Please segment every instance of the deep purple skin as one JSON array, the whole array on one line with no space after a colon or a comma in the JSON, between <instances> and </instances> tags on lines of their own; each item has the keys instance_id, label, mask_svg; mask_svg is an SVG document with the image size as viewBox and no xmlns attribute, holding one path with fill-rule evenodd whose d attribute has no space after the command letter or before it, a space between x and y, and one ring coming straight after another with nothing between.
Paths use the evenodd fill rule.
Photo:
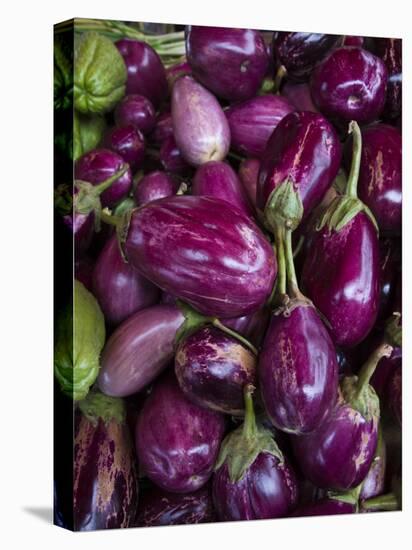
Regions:
<instances>
[{"instance_id":1,"label":"deep purple skin","mask_svg":"<svg viewBox=\"0 0 412 550\"><path fill-rule=\"evenodd\" d=\"M354 46L363 47L365 42L365 38L363 36L347 35L344 38L343 46Z\"/></svg>"},{"instance_id":2,"label":"deep purple skin","mask_svg":"<svg viewBox=\"0 0 412 550\"><path fill-rule=\"evenodd\" d=\"M304 111L319 112L315 106L311 97L310 88L308 83L302 83L288 82L282 87L281 94L299 111Z\"/></svg>"},{"instance_id":3,"label":"deep purple skin","mask_svg":"<svg viewBox=\"0 0 412 550\"><path fill-rule=\"evenodd\" d=\"M156 109L165 100L168 94L168 88L165 69L159 56L153 48L145 42L132 39L125 38L114 43L120 52L126 64L127 70L126 94L137 94L142 95L149 99Z\"/></svg>"},{"instance_id":4,"label":"deep purple skin","mask_svg":"<svg viewBox=\"0 0 412 550\"><path fill-rule=\"evenodd\" d=\"M98 379L98 385L102 392L110 396L123 397L138 392L154 380L173 358L176 333L184 321L184 316L176 306L168 305L158 305L139 311L127 319L115 330L106 343L101 358L101 367Z\"/></svg>"},{"instance_id":5,"label":"deep purple skin","mask_svg":"<svg viewBox=\"0 0 412 550\"><path fill-rule=\"evenodd\" d=\"M78 159L75 164L75 179L85 181L95 185L101 183L109 178L121 169L125 162L122 156L113 151L106 149L96 149L85 154ZM100 195L101 203L103 207L113 207L125 197L128 195L132 185L132 174L130 169L129 169Z\"/></svg>"},{"instance_id":6,"label":"deep purple skin","mask_svg":"<svg viewBox=\"0 0 412 550\"><path fill-rule=\"evenodd\" d=\"M375 54L384 61L388 71L388 79L386 99L383 115L389 119L395 119L401 115L402 107L402 40L391 38L375 38Z\"/></svg>"},{"instance_id":7,"label":"deep purple skin","mask_svg":"<svg viewBox=\"0 0 412 550\"><path fill-rule=\"evenodd\" d=\"M391 375L388 381L387 394L387 400L388 406L394 417L398 422L399 426L402 426L402 367L400 364L394 371Z\"/></svg>"},{"instance_id":8,"label":"deep purple skin","mask_svg":"<svg viewBox=\"0 0 412 550\"><path fill-rule=\"evenodd\" d=\"M165 113L159 114L156 120L156 123L154 128L150 135L150 140L152 140L155 145L160 146L165 140L173 135L173 129L171 113L166 111Z\"/></svg>"},{"instance_id":9,"label":"deep purple skin","mask_svg":"<svg viewBox=\"0 0 412 550\"><path fill-rule=\"evenodd\" d=\"M349 514L356 513L356 508L353 504L329 498L325 498L302 506L295 510L291 515L291 517L302 517L319 516L343 514Z\"/></svg>"},{"instance_id":10,"label":"deep purple skin","mask_svg":"<svg viewBox=\"0 0 412 550\"><path fill-rule=\"evenodd\" d=\"M162 289L185 301L203 314L227 318L242 316L258 310L270 296L277 272L277 262L271 246L261 231L252 221L237 210L229 208L226 202L213 198L182 195L159 200L133 211L124 247L127 258L143 275Z\"/></svg>"},{"instance_id":11,"label":"deep purple skin","mask_svg":"<svg viewBox=\"0 0 412 550\"><path fill-rule=\"evenodd\" d=\"M247 193L251 203L256 208L256 198L258 177L260 168L260 161L254 158L250 158L242 161L239 167L238 175Z\"/></svg>"},{"instance_id":12,"label":"deep purple skin","mask_svg":"<svg viewBox=\"0 0 412 550\"><path fill-rule=\"evenodd\" d=\"M116 125L121 127L130 125L141 132L145 135L150 133L155 126L156 120L156 113L151 101L144 96L136 94L131 94L124 97L117 105L114 113Z\"/></svg>"},{"instance_id":13,"label":"deep purple skin","mask_svg":"<svg viewBox=\"0 0 412 550\"><path fill-rule=\"evenodd\" d=\"M273 51L278 65L282 65L286 68L288 78L299 81L304 81L308 79L314 68L317 65L323 60L330 51L342 43L342 37L338 35L321 34L297 32L275 32L273 42Z\"/></svg>"},{"instance_id":14,"label":"deep purple skin","mask_svg":"<svg viewBox=\"0 0 412 550\"><path fill-rule=\"evenodd\" d=\"M326 329L313 306L299 304L287 315L273 313L265 338L259 358L258 371L259 384L266 413L275 427L288 433L303 434L312 432L319 427L335 405L338 389L338 367L335 348Z\"/></svg>"},{"instance_id":15,"label":"deep purple skin","mask_svg":"<svg viewBox=\"0 0 412 550\"><path fill-rule=\"evenodd\" d=\"M107 323L112 326L116 326L136 312L152 305L158 302L160 295L160 290L142 276L129 264L124 261L121 255L117 236L113 235L101 252L95 264L93 274L93 293L99 303Z\"/></svg>"},{"instance_id":16,"label":"deep purple skin","mask_svg":"<svg viewBox=\"0 0 412 550\"><path fill-rule=\"evenodd\" d=\"M192 169L185 160L180 150L177 145L175 140L173 136L170 136L163 141L160 148L160 161L164 169L165 170L174 174L179 175L186 175Z\"/></svg>"},{"instance_id":17,"label":"deep purple skin","mask_svg":"<svg viewBox=\"0 0 412 550\"><path fill-rule=\"evenodd\" d=\"M139 180L134 193L134 196L137 206L141 206L158 199L175 195L178 189L178 182L173 176L162 171L154 171L145 175Z\"/></svg>"},{"instance_id":18,"label":"deep purple skin","mask_svg":"<svg viewBox=\"0 0 412 550\"><path fill-rule=\"evenodd\" d=\"M252 314L230 319L224 319L223 324L247 338L256 347L260 347L261 344L266 332L269 322L270 313L269 308L264 307Z\"/></svg>"},{"instance_id":19,"label":"deep purple skin","mask_svg":"<svg viewBox=\"0 0 412 550\"><path fill-rule=\"evenodd\" d=\"M330 231L326 225L314 235L309 247L303 267L301 282L305 293L330 323L330 332L335 344L344 347L353 347L361 342L368 334L374 325L377 317L380 293L379 244L376 229L370 219L364 212L359 212L339 231Z\"/></svg>"},{"instance_id":20,"label":"deep purple skin","mask_svg":"<svg viewBox=\"0 0 412 550\"><path fill-rule=\"evenodd\" d=\"M187 75L192 75L192 70L190 65L187 61L183 61L170 66L166 70L166 75L168 83L170 90L172 90L174 84L177 79L182 76Z\"/></svg>"},{"instance_id":21,"label":"deep purple skin","mask_svg":"<svg viewBox=\"0 0 412 550\"><path fill-rule=\"evenodd\" d=\"M215 97L191 76L183 76L175 82L172 90L171 111L174 136L177 146L186 162L194 166L198 166L210 160L223 160L228 152L230 145L230 129L223 110Z\"/></svg>"},{"instance_id":22,"label":"deep purple skin","mask_svg":"<svg viewBox=\"0 0 412 550\"><path fill-rule=\"evenodd\" d=\"M294 183L295 189L299 192L304 208L303 220L308 216L311 210L319 203L337 175L341 160L341 146L336 132L332 126L321 114L304 111L291 113L282 119L272 134L267 144L262 160L259 175L257 190L257 207L263 210L272 191L290 177Z\"/></svg>"},{"instance_id":23,"label":"deep purple skin","mask_svg":"<svg viewBox=\"0 0 412 550\"><path fill-rule=\"evenodd\" d=\"M387 79L387 70L383 61L368 51L358 47L342 47L335 50L313 70L311 81L311 90L312 98L317 108L327 117L342 122L349 122L353 120L361 124L365 124L376 120L382 112L385 102Z\"/></svg>"},{"instance_id":24,"label":"deep purple skin","mask_svg":"<svg viewBox=\"0 0 412 550\"><path fill-rule=\"evenodd\" d=\"M221 161L210 161L198 167L193 180L191 191L193 195L213 197L223 200L235 207L245 215L253 219L254 211L245 190L240 181L236 173L230 165Z\"/></svg>"},{"instance_id":25,"label":"deep purple skin","mask_svg":"<svg viewBox=\"0 0 412 550\"><path fill-rule=\"evenodd\" d=\"M91 244L93 239L95 218L94 213L84 214L73 212L74 213L63 216L63 221L67 228L73 233L74 241L74 249L77 254L83 253L87 251Z\"/></svg>"},{"instance_id":26,"label":"deep purple skin","mask_svg":"<svg viewBox=\"0 0 412 550\"><path fill-rule=\"evenodd\" d=\"M232 28L196 26L188 26L186 30L186 51L187 59L197 80L219 97L231 101L242 101L255 96L264 78L269 62L265 43L261 34L255 30Z\"/></svg>"},{"instance_id":27,"label":"deep purple skin","mask_svg":"<svg viewBox=\"0 0 412 550\"><path fill-rule=\"evenodd\" d=\"M126 528L132 525L136 515L138 499L138 484L135 469L135 461L134 452L127 425L120 423L113 419L106 424L100 418L96 426L82 415L76 424L74 456L73 502L74 524L74 530L85 531L91 531L99 529Z\"/></svg>"},{"instance_id":28,"label":"deep purple skin","mask_svg":"<svg viewBox=\"0 0 412 550\"><path fill-rule=\"evenodd\" d=\"M342 399L335 407L330 415L318 428L315 432L301 436L294 436L292 441L295 455L303 475L318 487L338 491L345 491L358 486L367 475L375 454L378 436L378 419L373 417L369 421Z\"/></svg>"},{"instance_id":29,"label":"deep purple skin","mask_svg":"<svg viewBox=\"0 0 412 550\"><path fill-rule=\"evenodd\" d=\"M298 496L298 485L294 474L286 460L282 465L278 458L268 452L261 452L249 467L240 481L234 483L230 480L228 468L226 462L214 473L213 482L213 497L214 505L218 518L222 521L235 521L276 518L287 516L296 504Z\"/></svg>"},{"instance_id":30,"label":"deep purple skin","mask_svg":"<svg viewBox=\"0 0 412 550\"><path fill-rule=\"evenodd\" d=\"M180 342L177 348L175 356L175 372L180 388L191 401L198 405L218 412L240 416L244 414L244 387L248 384L255 385L256 365L256 358L253 353L237 340L214 327L204 327L191 334Z\"/></svg>"},{"instance_id":31,"label":"deep purple skin","mask_svg":"<svg viewBox=\"0 0 412 550\"><path fill-rule=\"evenodd\" d=\"M204 487L192 493L186 494L171 493L163 491L156 487L154 487L143 493L139 503L139 511L136 519L135 526L142 527L174 525L209 523L215 521L215 515L210 490L208 487Z\"/></svg>"},{"instance_id":32,"label":"deep purple skin","mask_svg":"<svg viewBox=\"0 0 412 550\"><path fill-rule=\"evenodd\" d=\"M372 376L370 384L372 385L382 402L386 399L387 390L390 384L390 381L393 374L402 364L402 348L394 348L390 357L383 357L379 362Z\"/></svg>"},{"instance_id":33,"label":"deep purple skin","mask_svg":"<svg viewBox=\"0 0 412 550\"><path fill-rule=\"evenodd\" d=\"M295 110L286 98L279 95L266 94L258 96L242 102L230 106L225 112L229 124L231 136L231 148L241 154L260 158L264 152L267 142L273 131L283 117Z\"/></svg>"},{"instance_id":34,"label":"deep purple skin","mask_svg":"<svg viewBox=\"0 0 412 550\"><path fill-rule=\"evenodd\" d=\"M386 459L386 447L384 442L381 450L374 459L367 475L362 483L361 491L359 496L359 500L362 501L372 498L384 493L385 489Z\"/></svg>"},{"instance_id":35,"label":"deep purple skin","mask_svg":"<svg viewBox=\"0 0 412 550\"><path fill-rule=\"evenodd\" d=\"M74 273L74 278L79 281L92 293L92 279L94 266L94 262L90 257L85 255L80 256L75 258Z\"/></svg>"},{"instance_id":36,"label":"deep purple skin","mask_svg":"<svg viewBox=\"0 0 412 550\"><path fill-rule=\"evenodd\" d=\"M386 238L379 241L380 257L380 293L379 308L377 322L385 323L386 321L395 310L391 311L395 294L397 279L397 275L400 268L401 259L400 258L400 249L397 240Z\"/></svg>"},{"instance_id":37,"label":"deep purple skin","mask_svg":"<svg viewBox=\"0 0 412 550\"><path fill-rule=\"evenodd\" d=\"M139 464L147 477L159 487L167 491L179 493L189 493L197 490L206 484L212 473L213 468L225 430L225 420L223 415L198 406L186 398L172 373L168 373L158 381L143 407L136 426L135 439Z\"/></svg>"},{"instance_id":38,"label":"deep purple skin","mask_svg":"<svg viewBox=\"0 0 412 550\"><path fill-rule=\"evenodd\" d=\"M123 158L130 166L133 171L140 169L143 163L145 152L145 142L143 134L138 130L137 130L131 125L128 126L113 128L106 134L104 142L105 147L115 152Z\"/></svg>"}]
</instances>

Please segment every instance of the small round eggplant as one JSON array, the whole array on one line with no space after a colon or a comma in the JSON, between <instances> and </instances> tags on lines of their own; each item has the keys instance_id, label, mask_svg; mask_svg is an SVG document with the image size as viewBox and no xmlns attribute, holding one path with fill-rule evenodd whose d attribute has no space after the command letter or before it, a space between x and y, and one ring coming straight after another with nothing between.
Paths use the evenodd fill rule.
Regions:
<instances>
[{"instance_id":1,"label":"small round eggplant","mask_svg":"<svg viewBox=\"0 0 412 550\"><path fill-rule=\"evenodd\" d=\"M178 189L178 181L171 175L161 171L153 171L143 176L138 182L134 194L134 196L137 206L142 206L150 202L158 199L175 195Z\"/></svg>"},{"instance_id":2,"label":"small round eggplant","mask_svg":"<svg viewBox=\"0 0 412 550\"><path fill-rule=\"evenodd\" d=\"M190 172L191 168L183 157L182 153L178 147L175 140L173 136L165 138L161 145L160 150L159 160L165 171L178 175L186 175Z\"/></svg>"},{"instance_id":3,"label":"small round eggplant","mask_svg":"<svg viewBox=\"0 0 412 550\"><path fill-rule=\"evenodd\" d=\"M295 108L296 110L300 111L304 111L319 112L315 106L312 99L309 84L307 83L303 83L287 82L282 88L281 93Z\"/></svg>"},{"instance_id":4,"label":"small round eggplant","mask_svg":"<svg viewBox=\"0 0 412 550\"><path fill-rule=\"evenodd\" d=\"M179 493L189 493L200 489L210 478L223 436L225 427L224 416L216 412L197 406L186 398L172 373L168 373L158 381L143 407L136 426L136 447L140 466L148 478L163 490Z\"/></svg>"},{"instance_id":5,"label":"small round eggplant","mask_svg":"<svg viewBox=\"0 0 412 550\"><path fill-rule=\"evenodd\" d=\"M365 124L376 120L382 112L385 102L387 79L387 70L383 61L368 51L358 47L342 47L333 51L313 72L311 82L311 93L315 104L320 111L328 117L343 122L354 120L360 123Z\"/></svg>"},{"instance_id":6,"label":"small round eggplant","mask_svg":"<svg viewBox=\"0 0 412 550\"><path fill-rule=\"evenodd\" d=\"M229 124L231 136L231 148L241 154L260 158L264 151L269 138L281 119L294 110L294 109L287 99L278 95L265 94L230 106L225 112Z\"/></svg>"},{"instance_id":7,"label":"small round eggplant","mask_svg":"<svg viewBox=\"0 0 412 550\"><path fill-rule=\"evenodd\" d=\"M383 115L389 119L393 120L401 115L402 107L402 40L391 38L375 38L375 54L382 59L386 66L388 71L388 79L386 99Z\"/></svg>"},{"instance_id":8,"label":"small round eggplant","mask_svg":"<svg viewBox=\"0 0 412 550\"><path fill-rule=\"evenodd\" d=\"M171 108L174 136L176 143L184 158L189 164L197 166L211 160L223 160L228 152L230 144L230 129L224 113L216 98L205 88L190 76L184 76L176 81L172 93Z\"/></svg>"},{"instance_id":9,"label":"small round eggplant","mask_svg":"<svg viewBox=\"0 0 412 550\"><path fill-rule=\"evenodd\" d=\"M319 516L343 514L349 514L356 513L356 506L352 503L347 502L336 499L326 497L326 498L304 505L295 510L291 515L291 517L302 517Z\"/></svg>"},{"instance_id":10,"label":"small round eggplant","mask_svg":"<svg viewBox=\"0 0 412 550\"><path fill-rule=\"evenodd\" d=\"M130 166L133 171L140 169L143 163L145 151L145 142L143 134L138 130L136 130L132 125L123 127L113 128L106 134L104 142L105 147L115 152L123 158Z\"/></svg>"},{"instance_id":11,"label":"small round eggplant","mask_svg":"<svg viewBox=\"0 0 412 550\"><path fill-rule=\"evenodd\" d=\"M135 94L131 94L124 97L120 103L116 107L114 117L117 126L122 127L131 125L136 130L140 131L145 135L151 132L155 126L156 118L155 110L149 99L142 95Z\"/></svg>"},{"instance_id":12,"label":"small round eggplant","mask_svg":"<svg viewBox=\"0 0 412 550\"><path fill-rule=\"evenodd\" d=\"M217 27L188 26L186 30L186 52L188 61L196 79L218 96L229 101L241 101L255 96L265 76L269 61L265 44L262 36L257 30Z\"/></svg>"},{"instance_id":13,"label":"small round eggplant","mask_svg":"<svg viewBox=\"0 0 412 550\"><path fill-rule=\"evenodd\" d=\"M260 161L254 158L250 158L242 161L239 167L238 175L247 193L249 198L252 205L256 208L256 198L258 177L260 168Z\"/></svg>"},{"instance_id":14,"label":"small round eggplant","mask_svg":"<svg viewBox=\"0 0 412 550\"><path fill-rule=\"evenodd\" d=\"M168 138L173 136L173 127L171 114L170 112L166 112L158 115L154 128L149 137L149 138L156 146L161 146L164 141Z\"/></svg>"},{"instance_id":15,"label":"small round eggplant","mask_svg":"<svg viewBox=\"0 0 412 550\"><path fill-rule=\"evenodd\" d=\"M179 343L175 357L175 373L180 386L184 393L191 401L200 406L223 413L234 415L244 415L244 408L243 389L248 384L255 384L256 358L253 353L238 341L214 327L204 327L190 335Z\"/></svg>"}]
</instances>

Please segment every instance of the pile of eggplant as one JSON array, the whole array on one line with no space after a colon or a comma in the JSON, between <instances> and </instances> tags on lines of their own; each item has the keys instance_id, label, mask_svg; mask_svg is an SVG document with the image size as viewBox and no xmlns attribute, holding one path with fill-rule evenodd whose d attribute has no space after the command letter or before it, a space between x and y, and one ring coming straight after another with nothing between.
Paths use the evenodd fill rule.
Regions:
<instances>
[{"instance_id":1,"label":"pile of eggplant","mask_svg":"<svg viewBox=\"0 0 412 550\"><path fill-rule=\"evenodd\" d=\"M146 35L130 25L80 19L76 28L72 88L63 49L55 51L55 92L59 110L74 104L73 140L56 140L57 156L74 162L74 188L57 181L56 202L61 226L75 240L74 297L59 314L56 325L55 375L62 399L74 400L75 422L73 489L74 530L84 530L401 510L402 336L401 297L401 152L401 41L396 39L192 26L163 35Z\"/></svg>"}]
</instances>

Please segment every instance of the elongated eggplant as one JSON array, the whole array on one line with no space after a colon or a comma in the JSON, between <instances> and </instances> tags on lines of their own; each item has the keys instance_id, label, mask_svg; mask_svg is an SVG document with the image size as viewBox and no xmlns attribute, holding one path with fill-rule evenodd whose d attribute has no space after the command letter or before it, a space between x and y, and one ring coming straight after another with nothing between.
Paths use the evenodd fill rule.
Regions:
<instances>
[{"instance_id":1,"label":"elongated eggplant","mask_svg":"<svg viewBox=\"0 0 412 550\"><path fill-rule=\"evenodd\" d=\"M153 171L143 176L137 183L134 195L137 206L141 206L158 199L175 195L178 189L178 182L173 176L162 171Z\"/></svg>"},{"instance_id":2,"label":"elongated eggplant","mask_svg":"<svg viewBox=\"0 0 412 550\"><path fill-rule=\"evenodd\" d=\"M388 71L388 79L385 105L383 115L391 120L395 119L401 115L402 107L402 40L394 38L375 38L375 54L382 59L386 66Z\"/></svg>"},{"instance_id":3,"label":"elongated eggplant","mask_svg":"<svg viewBox=\"0 0 412 550\"><path fill-rule=\"evenodd\" d=\"M155 125L156 120L155 118L156 114L153 106L149 99L142 95L136 94L129 94L122 99L116 107L114 116L117 127L122 127L131 125L145 135L151 132Z\"/></svg>"},{"instance_id":4,"label":"elongated eggplant","mask_svg":"<svg viewBox=\"0 0 412 550\"><path fill-rule=\"evenodd\" d=\"M268 139L282 118L294 110L293 106L289 102L286 98L278 95L273 95L265 94L230 106L225 112L229 124L231 136L231 148L240 153L246 155L260 158L265 150Z\"/></svg>"},{"instance_id":5,"label":"elongated eggplant","mask_svg":"<svg viewBox=\"0 0 412 550\"><path fill-rule=\"evenodd\" d=\"M271 292L277 272L277 264L272 248L261 231L252 221L237 210L230 210L226 202L215 198L187 196L178 196L161 199L132 212L131 218L125 234L124 251L131 264L146 277L164 290L185 301L204 314L226 318L244 315L257 310L265 303Z\"/></svg>"},{"instance_id":6,"label":"elongated eggplant","mask_svg":"<svg viewBox=\"0 0 412 550\"><path fill-rule=\"evenodd\" d=\"M137 130L131 125L128 126L113 128L106 134L104 141L104 145L122 157L130 166L133 171L140 169L143 163L145 148L145 142L143 134L138 130Z\"/></svg>"},{"instance_id":7,"label":"elongated eggplant","mask_svg":"<svg viewBox=\"0 0 412 550\"><path fill-rule=\"evenodd\" d=\"M97 392L92 392L79 405L81 413L76 422L73 496L74 530L86 531L99 529L126 528L132 525L136 516L138 500L138 485L135 464L135 454L126 421L125 407L121 400L105 396Z\"/></svg>"},{"instance_id":8,"label":"elongated eggplant","mask_svg":"<svg viewBox=\"0 0 412 550\"><path fill-rule=\"evenodd\" d=\"M218 96L229 101L241 101L255 96L264 78L269 62L265 44L262 36L257 30L217 27L188 26L186 30L186 52L188 61L195 77L205 86Z\"/></svg>"},{"instance_id":9,"label":"elongated eggplant","mask_svg":"<svg viewBox=\"0 0 412 550\"><path fill-rule=\"evenodd\" d=\"M140 465L147 477L163 490L180 493L189 493L201 488L210 478L224 432L225 424L223 415L198 406L187 399L172 373L168 373L158 381L143 407L136 426L136 447Z\"/></svg>"},{"instance_id":10,"label":"elongated eggplant","mask_svg":"<svg viewBox=\"0 0 412 550\"><path fill-rule=\"evenodd\" d=\"M242 161L239 167L238 175L248 195L252 205L256 208L256 201L257 185L260 167L260 161L254 158L250 158Z\"/></svg>"}]
</instances>

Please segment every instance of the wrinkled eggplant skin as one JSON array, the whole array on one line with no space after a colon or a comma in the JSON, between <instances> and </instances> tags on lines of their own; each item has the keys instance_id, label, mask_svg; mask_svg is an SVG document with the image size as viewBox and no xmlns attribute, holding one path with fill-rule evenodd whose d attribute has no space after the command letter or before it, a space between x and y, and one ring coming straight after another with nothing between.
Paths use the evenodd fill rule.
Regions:
<instances>
[{"instance_id":1,"label":"wrinkled eggplant skin","mask_svg":"<svg viewBox=\"0 0 412 550\"><path fill-rule=\"evenodd\" d=\"M388 80L386 97L386 101L383 114L389 119L395 119L401 115L402 105L402 43L401 39L387 38L375 38L375 54L382 59L386 66L388 71Z\"/></svg>"},{"instance_id":2,"label":"wrinkled eggplant skin","mask_svg":"<svg viewBox=\"0 0 412 550\"><path fill-rule=\"evenodd\" d=\"M114 43L120 52L126 64L127 71L126 94L139 94L148 98L156 108L166 99L168 92L168 88L165 69L160 58L154 49L145 42L132 39L125 38Z\"/></svg>"},{"instance_id":3,"label":"wrinkled eggplant skin","mask_svg":"<svg viewBox=\"0 0 412 550\"><path fill-rule=\"evenodd\" d=\"M141 527L192 524L209 523L215 521L215 515L210 491L209 487L204 487L195 492L186 494L170 493L154 487L142 495L139 505L139 510L135 526Z\"/></svg>"},{"instance_id":4,"label":"wrinkled eggplant skin","mask_svg":"<svg viewBox=\"0 0 412 550\"><path fill-rule=\"evenodd\" d=\"M305 82L303 83L287 82L282 88L281 94L294 106L296 110L300 111L304 111L319 112L315 106L312 99L309 84Z\"/></svg>"},{"instance_id":5,"label":"wrinkled eggplant skin","mask_svg":"<svg viewBox=\"0 0 412 550\"><path fill-rule=\"evenodd\" d=\"M77 422L75 437L75 446L74 481L73 488L74 530L89 531L100 529L126 528L132 525L136 516L138 497L138 486L135 468L134 450L126 424L122 424L113 419L106 423L100 418L95 426L90 420L83 416Z\"/></svg>"},{"instance_id":6,"label":"wrinkled eggplant skin","mask_svg":"<svg viewBox=\"0 0 412 550\"><path fill-rule=\"evenodd\" d=\"M158 199L175 195L178 188L177 180L173 176L162 171L154 171L145 175L139 180L134 193L134 196L137 206L141 206Z\"/></svg>"},{"instance_id":7,"label":"wrinkled eggplant skin","mask_svg":"<svg viewBox=\"0 0 412 550\"><path fill-rule=\"evenodd\" d=\"M389 377L387 392L387 400L389 408L400 426L402 426L402 368L400 364L394 371L390 378Z\"/></svg>"},{"instance_id":8,"label":"wrinkled eggplant skin","mask_svg":"<svg viewBox=\"0 0 412 550\"><path fill-rule=\"evenodd\" d=\"M213 479L213 497L214 505L219 521L235 521L276 518L287 516L296 504L298 496L297 482L294 473L286 461L282 465L277 457L267 452L261 452L249 467L240 481L232 482L229 476L228 466L225 462L215 473Z\"/></svg>"},{"instance_id":9,"label":"wrinkled eggplant skin","mask_svg":"<svg viewBox=\"0 0 412 550\"><path fill-rule=\"evenodd\" d=\"M377 233L372 221L364 212L360 212L339 231L329 230L327 224L313 236L304 262L301 281L303 290L329 322L331 335L336 345L344 347L353 347L358 344L368 335L374 324L378 313L380 288L379 273L379 247Z\"/></svg>"},{"instance_id":10,"label":"wrinkled eggplant skin","mask_svg":"<svg viewBox=\"0 0 412 550\"><path fill-rule=\"evenodd\" d=\"M356 508L353 504L329 498L325 498L302 506L295 510L295 512L291 514L291 517L299 517L322 516L326 515L349 514L356 513Z\"/></svg>"},{"instance_id":11,"label":"wrinkled eggplant skin","mask_svg":"<svg viewBox=\"0 0 412 550\"><path fill-rule=\"evenodd\" d=\"M354 120L361 124L369 123L377 119L382 112L385 103L387 80L387 70L383 61L368 51L358 47L342 47L335 50L314 70L311 80L311 94L317 108L329 118L338 120L342 122L347 122Z\"/></svg>"},{"instance_id":12,"label":"wrinkled eggplant skin","mask_svg":"<svg viewBox=\"0 0 412 550\"><path fill-rule=\"evenodd\" d=\"M321 62L331 50L341 44L342 40L342 36L336 35L296 32L275 32L273 42L273 49L277 64L282 65L286 68L288 78L299 81L306 81L309 77L314 67Z\"/></svg>"},{"instance_id":13,"label":"wrinkled eggplant skin","mask_svg":"<svg viewBox=\"0 0 412 550\"><path fill-rule=\"evenodd\" d=\"M251 99L230 106L225 112L229 124L231 135L231 148L243 155L260 158L265 150L266 145L269 138L275 128L282 118L294 110L294 109L287 99L279 95L274 95L268 94L255 97Z\"/></svg>"},{"instance_id":14,"label":"wrinkled eggplant skin","mask_svg":"<svg viewBox=\"0 0 412 550\"><path fill-rule=\"evenodd\" d=\"M231 205L237 208L245 215L252 218L254 213L246 192L241 183L236 173L230 165L221 161L210 161L200 166L197 170L194 177L192 185L192 194L196 196L205 196L214 197L225 201Z\"/></svg>"},{"instance_id":15,"label":"wrinkled eggplant skin","mask_svg":"<svg viewBox=\"0 0 412 550\"><path fill-rule=\"evenodd\" d=\"M384 442L379 453L376 454L370 467L369 471L362 484L359 500L363 501L374 497L384 493L385 489L386 459L386 447Z\"/></svg>"},{"instance_id":16,"label":"wrinkled eggplant skin","mask_svg":"<svg viewBox=\"0 0 412 550\"><path fill-rule=\"evenodd\" d=\"M255 96L265 75L269 61L264 41L260 33L256 30L216 27L189 26L186 30L186 49L187 59L197 80L219 97L231 101L241 101Z\"/></svg>"},{"instance_id":17,"label":"wrinkled eggplant skin","mask_svg":"<svg viewBox=\"0 0 412 550\"><path fill-rule=\"evenodd\" d=\"M256 203L257 185L260 167L260 161L254 158L250 158L242 161L239 167L238 174L241 181L247 193L252 205L256 208Z\"/></svg>"},{"instance_id":18,"label":"wrinkled eggplant skin","mask_svg":"<svg viewBox=\"0 0 412 550\"><path fill-rule=\"evenodd\" d=\"M291 113L282 119L272 134L268 142L262 158L257 190L257 207L263 210L273 189L281 184L288 178L292 179L296 189L299 193L304 207L304 219L320 201L336 176L341 162L341 146L337 135L333 127L322 115L305 111Z\"/></svg>"},{"instance_id":19,"label":"wrinkled eggplant skin","mask_svg":"<svg viewBox=\"0 0 412 550\"><path fill-rule=\"evenodd\" d=\"M128 261L146 277L162 289L187 302L203 314L227 318L245 315L256 311L265 303L271 292L277 271L277 264L271 245L257 226L248 218L236 210L231 210L225 202L215 198L188 196L179 196L161 199L137 210L133 211L124 248Z\"/></svg>"},{"instance_id":20,"label":"wrinkled eggplant skin","mask_svg":"<svg viewBox=\"0 0 412 550\"><path fill-rule=\"evenodd\" d=\"M155 379L173 358L176 333L184 321L184 316L176 306L168 305L157 305L137 312L117 327L107 342L101 358L101 367L98 379L98 385L102 392L108 395L116 397L123 397L138 392Z\"/></svg>"},{"instance_id":21,"label":"wrinkled eggplant skin","mask_svg":"<svg viewBox=\"0 0 412 550\"><path fill-rule=\"evenodd\" d=\"M140 413L135 432L136 448L140 466L148 478L163 490L179 493L189 493L197 490L207 483L210 477L225 430L225 420L223 415L198 406L189 401L181 390L173 373L166 373L165 377L158 381Z\"/></svg>"},{"instance_id":22,"label":"wrinkled eggplant skin","mask_svg":"<svg viewBox=\"0 0 412 550\"><path fill-rule=\"evenodd\" d=\"M269 323L270 313L269 307L263 307L252 314L230 319L225 319L222 321L224 325L234 330L248 339L254 345L259 348L265 335Z\"/></svg>"},{"instance_id":23,"label":"wrinkled eggplant skin","mask_svg":"<svg viewBox=\"0 0 412 550\"><path fill-rule=\"evenodd\" d=\"M131 94L124 97L120 103L116 107L114 116L115 118L116 125L121 127L131 125L145 135L151 132L155 126L156 118L155 110L149 99L142 95L136 94Z\"/></svg>"},{"instance_id":24,"label":"wrinkled eggplant skin","mask_svg":"<svg viewBox=\"0 0 412 550\"><path fill-rule=\"evenodd\" d=\"M235 415L244 415L244 404L243 389L248 384L255 385L256 359L253 353L238 341L213 327L204 327L190 335L179 343L175 356L175 373L181 389L190 400L200 406L223 413Z\"/></svg>"},{"instance_id":25,"label":"wrinkled eggplant skin","mask_svg":"<svg viewBox=\"0 0 412 550\"><path fill-rule=\"evenodd\" d=\"M375 454L377 443L377 419L372 417L369 421L348 404L342 401L334 409L331 414L319 427L315 432L302 436L294 436L292 441L295 455L302 473L317 487L339 491L344 491L356 487L367 475Z\"/></svg>"},{"instance_id":26,"label":"wrinkled eggplant skin","mask_svg":"<svg viewBox=\"0 0 412 550\"><path fill-rule=\"evenodd\" d=\"M113 128L106 134L104 142L105 147L114 151L124 159L134 171L142 167L145 151L145 142L143 134L132 126L129 125L124 127Z\"/></svg>"},{"instance_id":27,"label":"wrinkled eggplant skin","mask_svg":"<svg viewBox=\"0 0 412 550\"><path fill-rule=\"evenodd\" d=\"M298 305L286 316L282 314L273 314L269 328L266 334L259 359L258 374L262 397L266 412L276 428L289 433L302 434L313 432L324 420L335 404L338 390L338 368L335 349L328 333L314 307L305 305Z\"/></svg>"}]
</instances>

